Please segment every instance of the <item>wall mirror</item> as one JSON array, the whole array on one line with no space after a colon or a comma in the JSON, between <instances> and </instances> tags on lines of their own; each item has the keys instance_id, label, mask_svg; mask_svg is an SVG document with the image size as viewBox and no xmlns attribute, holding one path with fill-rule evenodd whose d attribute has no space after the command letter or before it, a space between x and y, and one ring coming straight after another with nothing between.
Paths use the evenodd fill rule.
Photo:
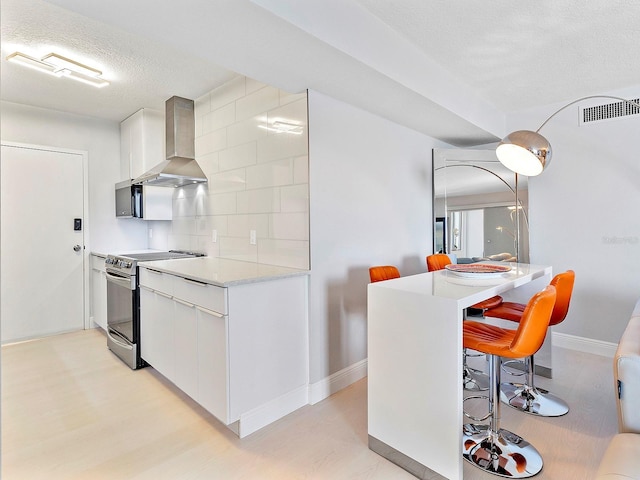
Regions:
<instances>
[{"instance_id":1,"label":"wall mirror","mask_svg":"<svg viewBox=\"0 0 640 480\"><path fill-rule=\"evenodd\" d=\"M528 190L527 177L517 176L498 161L494 150L433 149L433 188L434 252L453 254L457 257L458 263L469 263L482 260L515 261L529 264Z\"/></svg>"}]
</instances>

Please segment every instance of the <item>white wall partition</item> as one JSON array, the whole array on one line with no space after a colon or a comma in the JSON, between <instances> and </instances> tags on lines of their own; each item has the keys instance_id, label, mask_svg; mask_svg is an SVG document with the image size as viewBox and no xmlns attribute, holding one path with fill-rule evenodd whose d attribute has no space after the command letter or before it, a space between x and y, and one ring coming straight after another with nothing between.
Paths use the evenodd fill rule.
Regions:
<instances>
[{"instance_id":1,"label":"white wall partition","mask_svg":"<svg viewBox=\"0 0 640 480\"><path fill-rule=\"evenodd\" d=\"M594 348L601 342L617 343L640 294L640 216L637 209L640 204L640 162L638 152L638 135L640 131L640 115L579 126L578 121L578 106L572 106L555 116L540 132L550 140L553 150L551 164L540 176L529 178L531 263L552 265L555 273L570 269L577 271L575 287L568 318L552 330L571 336L594 340ZM564 103L537 108L514 115L509 120L510 130L527 129L535 130L553 112L575 98ZM639 87L610 94L625 98L639 98ZM579 104L585 106L615 102L604 97Z\"/></svg>"},{"instance_id":2,"label":"white wall partition","mask_svg":"<svg viewBox=\"0 0 640 480\"><path fill-rule=\"evenodd\" d=\"M345 383L334 385L337 389L355 379L347 373L350 368L362 368L367 356L366 336L367 332L366 291L369 280L368 267L378 264L395 264L404 276L426 271L425 256L432 252L432 206L431 149L444 146L440 142L317 92L309 91L310 147L309 156L311 243L310 312L310 378L312 385L311 401L317 401L336 389L328 383L344 373Z\"/></svg>"}]
</instances>

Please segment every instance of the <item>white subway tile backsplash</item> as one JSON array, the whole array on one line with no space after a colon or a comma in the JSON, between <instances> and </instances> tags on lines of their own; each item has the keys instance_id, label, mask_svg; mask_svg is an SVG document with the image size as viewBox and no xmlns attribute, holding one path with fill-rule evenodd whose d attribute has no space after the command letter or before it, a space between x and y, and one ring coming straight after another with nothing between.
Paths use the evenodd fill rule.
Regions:
<instances>
[{"instance_id":1,"label":"white subway tile backsplash","mask_svg":"<svg viewBox=\"0 0 640 480\"><path fill-rule=\"evenodd\" d=\"M307 94L306 90L301 93L291 93L281 90L279 91L280 97L280 105L284 105L290 103L300 100L303 100L306 104L307 100ZM305 112L305 124L306 122L306 110Z\"/></svg>"},{"instance_id":2,"label":"white subway tile backsplash","mask_svg":"<svg viewBox=\"0 0 640 480\"><path fill-rule=\"evenodd\" d=\"M180 217L172 219L172 234L177 235L196 235L196 225L195 216L191 216L189 217Z\"/></svg>"},{"instance_id":3,"label":"white subway tile backsplash","mask_svg":"<svg viewBox=\"0 0 640 480\"><path fill-rule=\"evenodd\" d=\"M297 157L294 160L294 184L309 184L309 162L308 155L303 156Z\"/></svg>"},{"instance_id":4,"label":"white subway tile backsplash","mask_svg":"<svg viewBox=\"0 0 640 480\"><path fill-rule=\"evenodd\" d=\"M193 216L196 214L196 203L195 196L181 196L177 197L174 197L173 204L173 219L184 217Z\"/></svg>"},{"instance_id":5,"label":"white subway tile backsplash","mask_svg":"<svg viewBox=\"0 0 640 480\"><path fill-rule=\"evenodd\" d=\"M245 237L224 237L220 238L220 257L252 262L257 262L257 245L253 245L249 244L249 235Z\"/></svg>"},{"instance_id":6,"label":"white subway tile backsplash","mask_svg":"<svg viewBox=\"0 0 640 480\"><path fill-rule=\"evenodd\" d=\"M211 153L199 156L196 158L197 162L200 166L207 177L218 172L219 170L219 159L220 151Z\"/></svg>"},{"instance_id":7,"label":"white subway tile backsplash","mask_svg":"<svg viewBox=\"0 0 640 480\"><path fill-rule=\"evenodd\" d=\"M208 183L176 189L174 196L174 220L163 236L168 247L203 251L208 255L305 269L309 269L309 214L307 108L307 92L288 93L245 77L239 76L196 100L196 158L208 179ZM273 131L263 127L272 127L275 121L304 126L301 135ZM257 232L257 245L250 245L249 238L251 229ZM216 230L217 243L211 238Z\"/></svg>"},{"instance_id":8,"label":"white subway tile backsplash","mask_svg":"<svg viewBox=\"0 0 640 480\"><path fill-rule=\"evenodd\" d=\"M262 138L258 142L257 157L258 163L263 163L278 159L302 156L307 154L308 150L307 138L306 135L298 135L285 133L269 134L266 138Z\"/></svg>"},{"instance_id":9,"label":"white subway tile backsplash","mask_svg":"<svg viewBox=\"0 0 640 480\"><path fill-rule=\"evenodd\" d=\"M208 215L206 216L198 217L198 235L205 235L210 239L212 235L212 230L216 229L218 236L228 236L228 218L232 218L234 216L222 215Z\"/></svg>"},{"instance_id":10,"label":"white subway tile backsplash","mask_svg":"<svg viewBox=\"0 0 640 480\"><path fill-rule=\"evenodd\" d=\"M279 91L276 87L266 86L236 101L236 114L239 121L265 112L278 106L279 106Z\"/></svg>"},{"instance_id":11,"label":"white subway tile backsplash","mask_svg":"<svg viewBox=\"0 0 640 480\"><path fill-rule=\"evenodd\" d=\"M257 146L256 142L251 142L231 147L218 153L219 154L219 167L220 171L230 170L256 164L257 160Z\"/></svg>"},{"instance_id":12,"label":"white subway tile backsplash","mask_svg":"<svg viewBox=\"0 0 640 480\"><path fill-rule=\"evenodd\" d=\"M284 185L289 185L293 183L293 160L288 158L283 160L278 160L246 168L246 181L247 189L258 189L268 187L272 187Z\"/></svg>"},{"instance_id":13,"label":"white subway tile backsplash","mask_svg":"<svg viewBox=\"0 0 640 480\"><path fill-rule=\"evenodd\" d=\"M196 158L214 152L221 150L227 147L227 131L225 128L207 133L202 136L195 139L195 152Z\"/></svg>"},{"instance_id":14,"label":"white subway tile backsplash","mask_svg":"<svg viewBox=\"0 0 640 480\"><path fill-rule=\"evenodd\" d=\"M237 169L212 175L209 179L210 188L217 193L221 193L244 190L246 186L246 169Z\"/></svg>"},{"instance_id":15,"label":"white subway tile backsplash","mask_svg":"<svg viewBox=\"0 0 640 480\"><path fill-rule=\"evenodd\" d=\"M205 203L205 208L204 215L231 215L237 213L236 193L230 192L232 193L209 194Z\"/></svg>"},{"instance_id":16,"label":"white subway tile backsplash","mask_svg":"<svg viewBox=\"0 0 640 480\"><path fill-rule=\"evenodd\" d=\"M238 77L211 91L210 94L210 112L245 96L246 94L246 77L242 76L238 76Z\"/></svg>"},{"instance_id":17,"label":"white subway tile backsplash","mask_svg":"<svg viewBox=\"0 0 640 480\"><path fill-rule=\"evenodd\" d=\"M228 147L231 147L266 138L267 134L267 130L259 127L266 125L266 115L258 115L244 120L227 127L227 143Z\"/></svg>"},{"instance_id":18,"label":"white subway tile backsplash","mask_svg":"<svg viewBox=\"0 0 640 480\"><path fill-rule=\"evenodd\" d=\"M282 212L308 212L309 208L309 195L308 184L297 184L299 185L285 186L281 187L280 192L281 201L280 210Z\"/></svg>"},{"instance_id":19,"label":"white subway tile backsplash","mask_svg":"<svg viewBox=\"0 0 640 480\"><path fill-rule=\"evenodd\" d=\"M294 268L305 269L309 269L309 241L280 240L266 239L258 242L258 262L264 264L277 265Z\"/></svg>"},{"instance_id":20,"label":"white subway tile backsplash","mask_svg":"<svg viewBox=\"0 0 640 480\"><path fill-rule=\"evenodd\" d=\"M254 214L252 215L233 215L228 218L228 229L226 235L233 237L248 237L250 230L255 230L256 232L257 238L267 238L269 235L269 216L266 214Z\"/></svg>"},{"instance_id":21,"label":"white subway tile backsplash","mask_svg":"<svg viewBox=\"0 0 640 480\"><path fill-rule=\"evenodd\" d=\"M307 116L307 106L306 95L305 97L279 107L268 110L268 117L269 123L273 123L279 121L296 125L306 126L308 121Z\"/></svg>"},{"instance_id":22,"label":"white subway tile backsplash","mask_svg":"<svg viewBox=\"0 0 640 480\"><path fill-rule=\"evenodd\" d=\"M206 114L202 118L203 123L202 132L203 135L228 126L234 123L236 119L235 110L235 101L229 104L219 108Z\"/></svg>"},{"instance_id":23,"label":"white subway tile backsplash","mask_svg":"<svg viewBox=\"0 0 640 480\"><path fill-rule=\"evenodd\" d=\"M275 213L270 215L269 229L271 238L275 239L294 240L309 240L309 218L307 213Z\"/></svg>"},{"instance_id":24,"label":"white subway tile backsplash","mask_svg":"<svg viewBox=\"0 0 640 480\"><path fill-rule=\"evenodd\" d=\"M265 188L267 189L249 190L237 193L237 214L265 213L278 212L280 208L280 188Z\"/></svg>"}]
</instances>

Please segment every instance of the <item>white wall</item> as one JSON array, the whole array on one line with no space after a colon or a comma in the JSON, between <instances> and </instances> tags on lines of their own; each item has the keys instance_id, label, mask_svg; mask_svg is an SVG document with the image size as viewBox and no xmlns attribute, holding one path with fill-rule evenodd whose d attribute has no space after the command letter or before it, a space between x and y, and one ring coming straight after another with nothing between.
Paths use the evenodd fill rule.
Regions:
<instances>
[{"instance_id":1,"label":"white wall","mask_svg":"<svg viewBox=\"0 0 640 480\"><path fill-rule=\"evenodd\" d=\"M366 290L369 280L368 267L378 264L393 264L398 266L403 276L426 271L425 257L432 252L432 175L431 148L447 146L440 142L316 92L309 92L309 157L311 244L310 311L310 380L312 384L367 358Z\"/></svg>"},{"instance_id":2,"label":"white wall","mask_svg":"<svg viewBox=\"0 0 640 480\"><path fill-rule=\"evenodd\" d=\"M553 331L601 341L617 343L627 323L635 303L640 297L640 191L640 157L638 151L638 137L640 133L640 116L578 126L578 106L573 106L558 114L540 132L551 142L553 150L551 164L540 176L529 178L531 263L552 265L555 274L570 268L576 271L576 283L568 318ZM520 113L509 118L510 130L538 128L545 119L564 104L559 104ZM639 98L639 87L612 94L627 98ZM581 105L608 103L615 100L598 99Z\"/></svg>"},{"instance_id":3,"label":"white wall","mask_svg":"<svg viewBox=\"0 0 640 480\"><path fill-rule=\"evenodd\" d=\"M147 225L139 219L115 219L114 192L114 184L120 180L120 144L119 123L12 103L2 102L0 114L2 140L14 142L87 151L89 167L89 241L88 250L106 253L129 248L147 248ZM64 178L52 178L51 182L56 182L64 189ZM34 212L34 221L37 221L38 212Z\"/></svg>"}]
</instances>

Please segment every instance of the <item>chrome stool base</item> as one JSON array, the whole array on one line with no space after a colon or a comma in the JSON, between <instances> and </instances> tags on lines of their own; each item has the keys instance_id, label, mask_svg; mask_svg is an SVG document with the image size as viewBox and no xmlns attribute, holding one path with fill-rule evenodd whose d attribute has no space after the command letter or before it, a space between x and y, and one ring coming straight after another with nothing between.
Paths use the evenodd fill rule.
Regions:
<instances>
[{"instance_id":1,"label":"chrome stool base","mask_svg":"<svg viewBox=\"0 0 640 480\"><path fill-rule=\"evenodd\" d=\"M529 414L546 417L555 417L567 414L569 410L568 404L563 400L544 389L537 387L531 387L525 384L511 383L501 383L501 401L510 407Z\"/></svg>"},{"instance_id":2,"label":"chrome stool base","mask_svg":"<svg viewBox=\"0 0 640 480\"><path fill-rule=\"evenodd\" d=\"M488 391L490 384L490 379L488 375L479 370L468 368L470 367L466 366L463 372L463 386L465 390L470 391Z\"/></svg>"},{"instance_id":3,"label":"chrome stool base","mask_svg":"<svg viewBox=\"0 0 640 480\"><path fill-rule=\"evenodd\" d=\"M543 460L538 451L528 442L517 435L505 429L500 429L496 432L490 431L488 425L464 424L462 444L463 452L463 458L477 467L491 474L511 478L528 478L537 474L543 469Z\"/></svg>"}]
</instances>

